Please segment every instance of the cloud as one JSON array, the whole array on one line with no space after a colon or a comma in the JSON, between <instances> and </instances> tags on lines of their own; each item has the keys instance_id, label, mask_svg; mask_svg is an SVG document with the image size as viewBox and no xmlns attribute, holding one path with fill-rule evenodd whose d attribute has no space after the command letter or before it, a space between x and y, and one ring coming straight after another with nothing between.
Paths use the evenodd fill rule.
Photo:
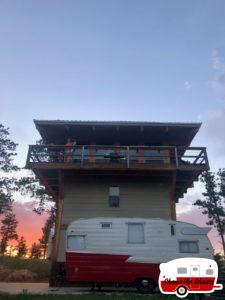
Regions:
<instances>
[{"instance_id":1,"label":"cloud","mask_svg":"<svg viewBox=\"0 0 225 300\"><path fill-rule=\"evenodd\" d=\"M224 94L225 92L225 64L220 57L217 51L214 51L212 55L212 66L215 71L215 77L212 81L212 87L218 90L222 90Z\"/></svg>"},{"instance_id":2,"label":"cloud","mask_svg":"<svg viewBox=\"0 0 225 300\"><path fill-rule=\"evenodd\" d=\"M211 115L206 118L204 130L205 130L205 134L212 148L215 152L214 155L219 155L224 156L225 154L225 150L224 152L225 146L225 107L220 107L222 108L218 111L213 113L211 113Z\"/></svg>"},{"instance_id":3,"label":"cloud","mask_svg":"<svg viewBox=\"0 0 225 300\"><path fill-rule=\"evenodd\" d=\"M225 72L225 64L222 62L220 57L219 56L218 52L215 49L212 54L212 60L213 68L216 70L223 72Z\"/></svg>"},{"instance_id":4,"label":"cloud","mask_svg":"<svg viewBox=\"0 0 225 300\"><path fill-rule=\"evenodd\" d=\"M34 202L26 202L24 203L17 201L13 203L13 210L19 223L18 225L17 232L20 236L24 236L24 237L26 241L29 246L34 242L37 242L40 237L41 237L42 233L41 229L43 226L47 218L47 214L39 215L38 215L34 212L33 211L34 206Z\"/></svg>"},{"instance_id":5,"label":"cloud","mask_svg":"<svg viewBox=\"0 0 225 300\"><path fill-rule=\"evenodd\" d=\"M194 224L200 227L208 227L210 226L206 225L207 220L207 216L206 216L202 214L200 209L192 206L192 209L186 212L183 212L177 215L177 220L189 223ZM212 228L208 235L215 251L216 253L222 251L222 246L219 238L216 229L211 227Z\"/></svg>"},{"instance_id":6,"label":"cloud","mask_svg":"<svg viewBox=\"0 0 225 300\"><path fill-rule=\"evenodd\" d=\"M184 86L186 90L190 90L192 88L192 84L188 81L185 81Z\"/></svg>"}]
</instances>

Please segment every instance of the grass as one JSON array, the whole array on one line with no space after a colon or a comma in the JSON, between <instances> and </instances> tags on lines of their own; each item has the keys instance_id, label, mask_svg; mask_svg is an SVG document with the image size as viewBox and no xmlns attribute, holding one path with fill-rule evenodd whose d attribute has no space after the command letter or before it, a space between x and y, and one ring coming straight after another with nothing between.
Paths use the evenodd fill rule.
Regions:
<instances>
[{"instance_id":1,"label":"grass","mask_svg":"<svg viewBox=\"0 0 225 300\"><path fill-rule=\"evenodd\" d=\"M24 259L16 257L2 256L0 256L0 265L3 265L9 268L9 269L16 270L26 269L38 275L38 280L47 281L48 281L49 277L50 270L51 264L50 262L46 260L32 259Z\"/></svg>"},{"instance_id":2,"label":"grass","mask_svg":"<svg viewBox=\"0 0 225 300\"><path fill-rule=\"evenodd\" d=\"M19 295L1 295L0 293L0 300L175 300L179 299L175 296L169 295L168 296L160 294L150 295L131 294L119 294L115 293L111 294L102 294L96 293L98 294L78 295L27 295L23 294ZM205 299L216 300L222 300L222 298L210 297ZM190 296L186 298L184 299L186 300L194 300L193 295Z\"/></svg>"}]
</instances>

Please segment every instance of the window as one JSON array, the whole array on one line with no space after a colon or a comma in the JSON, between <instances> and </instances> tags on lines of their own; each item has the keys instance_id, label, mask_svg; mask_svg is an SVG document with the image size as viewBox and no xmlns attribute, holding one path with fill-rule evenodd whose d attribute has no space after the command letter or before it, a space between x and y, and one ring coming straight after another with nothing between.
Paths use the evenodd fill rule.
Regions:
<instances>
[{"instance_id":1,"label":"window","mask_svg":"<svg viewBox=\"0 0 225 300\"><path fill-rule=\"evenodd\" d=\"M132 223L128 224L128 243L134 243L139 244L144 243L144 224L142 223Z\"/></svg>"},{"instance_id":2,"label":"window","mask_svg":"<svg viewBox=\"0 0 225 300\"><path fill-rule=\"evenodd\" d=\"M117 186L113 186L109 188L109 206L112 207L119 207L120 195L119 187Z\"/></svg>"},{"instance_id":3,"label":"window","mask_svg":"<svg viewBox=\"0 0 225 300\"><path fill-rule=\"evenodd\" d=\"M109 229L112 228L112 223L110 222L103 222L105 223L101 223L101 228L105 229Z\"/></svg>"},{"instance_id":4,"label":"window","mask_svg":"<svg viewBox=\"0 0 225 300\"><path fill-rule=\"evenodd\" d=\"M199 251L198 242L196 241L180 241L179 244L179 249L180 253L199 253Z\"/></svg>"},{"instance_id":5,"label":"window","mask_svg":"<svg viewBox=\"0 0 225 300\"><path fill-rule=\"evenodd\" d=\"M175 225L173 224L170 225L171 236L174 236L175 234Z\"/></svg>"},{"instance_id":6,"label":"window","mask_svg":"<svg viewBox=\"0 0 225 300\"><path fill-rule=\"evenodd\" d=\"M187 274L187 268L181 267L179 268L177 268L177 274Z\"/></svg>"},{"instance_id":7,"label":"window","mask_svg":"<svg viewBox=\"0 0 225 300\"><path fill-rule=\"evenodd\" d=\"M206 271L206 275L213 275L214 271L213 273L213 269L207 269Z\"/></svg>"},{"instance_id":8,"label":"window","mask_svg":"<svg viewBox=\"0 0 225 300\"><path fill-rule=\"evenodd\" d=\"M85 249L85 236L83 235L70 235L72 236L68 236L67 243L67 248L70 250L80 250Z\"/></svg>"}]
</instances>

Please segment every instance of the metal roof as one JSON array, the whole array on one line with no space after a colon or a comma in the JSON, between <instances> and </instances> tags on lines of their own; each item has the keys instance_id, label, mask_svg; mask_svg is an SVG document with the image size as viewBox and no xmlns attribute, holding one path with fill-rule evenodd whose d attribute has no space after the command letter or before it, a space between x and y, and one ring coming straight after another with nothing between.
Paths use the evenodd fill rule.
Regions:
<instances>
[{"instance_id":1,"label":"metal roof","mask_svg":"<svg viewBox=\"0 0 225 300\"><path fill-rule=\"evenodd\" d=\"M99 121L89 120L85 121L79 120L38 120L34 119L35 126L36 125L54 125L67 125L65 124L74 125L106 125L104 126L111 125L118 125L139 126L171 126L192 127L198 127L198 129L201 125L202 124L198 122L194 123L190 122L160 122L140 121Z\"/></svg>"},{"instance_id":2,"label":"metal roof","mask_svg":"<svg viewBox=\"0 0 225 300\"><path fill-rule=\"evenodd\" d=\"M65 144L68 137L78 140L80 144L89 144L94 142L97 144L105 145L117 143L121 145L137 145L141 143L148 145L161 145L166 144L171 145L184 146L189 145L202 124L200 123L158 122L136 121L103 121L59 120L34 120L36 127L45 143Z\"/></svg>"}]
</instances>

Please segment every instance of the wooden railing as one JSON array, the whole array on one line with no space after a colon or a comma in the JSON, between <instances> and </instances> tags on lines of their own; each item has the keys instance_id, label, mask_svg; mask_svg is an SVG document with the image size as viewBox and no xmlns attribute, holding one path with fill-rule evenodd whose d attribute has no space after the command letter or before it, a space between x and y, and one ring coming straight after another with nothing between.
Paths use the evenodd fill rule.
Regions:
<instances>
[{"instance_id":1,"label":"wooden railing","mask_svg":"<svg viewBox=\"0 0 225 300\"><path fill-rule=\"evenodd\" d=\"M78 145L74 146L56 145L30 145L27 160L27 167L37 163L44 163L55 164L59 163L68 164L80 164L81 166L87 164L105 164L109 163L114 164L122 164L128 168L133 165L138 164L138 165L145 164L157 166L158 165L173 165L177 167L182 166L195 165L209 167L206 149L205 147L186 147L164 146L117 146L111 145L107 146L93 145Z\"/></svg>"}]
</instances>

